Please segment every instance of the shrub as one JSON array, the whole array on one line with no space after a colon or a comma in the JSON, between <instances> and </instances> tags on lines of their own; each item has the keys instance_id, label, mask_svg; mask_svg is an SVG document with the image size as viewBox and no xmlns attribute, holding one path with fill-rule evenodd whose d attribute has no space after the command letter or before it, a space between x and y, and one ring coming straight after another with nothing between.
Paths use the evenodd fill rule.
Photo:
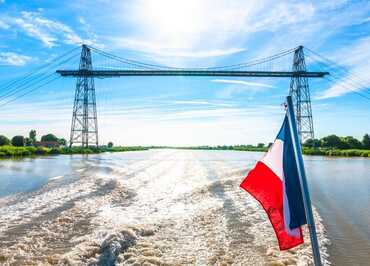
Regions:
<instances>
[{"instance_id":1,"label":"shrub","mask_svg":"<svg viewBox=\"0 0 370 266\"><path fill-rule=\"evenodd\" d=\"M28 156L32 154L31 152L25 149L23 150L21 150L18 155L19 156Z\"/></svg>"},{"instance_id":2,"label":"shrub","mask_svg":"<svg viewBox=\"0 0 370 266\"><path fill-rule=\"evenodd\" d=\"M59 139L58 138L58 142L61 146L65 146L67 143L67 141L63 138Z\"/></svg>"},{"instance_id":3,"label":"shrub","mask_svg":"<svg viewBox=\"0 0 370 266\"><path fill-rule=\"evenodd\" d=\"M307 139L303 145L304 146L309 147L316 148L320 147L321 143L320 140L316 139L308 139L308 141Z\"/></svg>"},{"instance_id":4,"label":"shrub","mask_svg":"<svg viewBox=\"0 0 370 266\"><path fill-rule=\"evenodd\" d=\"M58 141L58 139L55 135L51 134L46 134L48 135L44 135L41 137L41 141Z\"/></svg>"},{"instance_id":5,"label":"shrub","mask_svg":"<svg viewBox=\"0 0 370 266\"><path fill-rule=\"evenodd\" d=\"M93 153L93 150L89 148L84 148L86 149L82 149L82 153L85 154L89 154Z\"/></svg>"},{"instance_id":6,"label":"shrub","mask_svg":"<svg viewBox=\"0 0 370 266\"><path fill-rule=\"evenodd\" d=\"M28 151L32 153L32 154L36 154L35 153L37 149L37 148L33 146L28 146L30 147L26 147Z\"/></svg>"},{"instance_id":7,"label":"shrub","mask_svg":"<svg viewBox=\"0 0 370 266\"><path fill-rule=\"evenodd\" d=\"M49 152L51 154L60 154L60 149L56 148L52 148Z\"/></svg>"},{"instance_id":8,"label":"shrub","mask_svg":"<svg viewBox=\"0 0 370 266\"><path fill-rule=\"evenodd\" d=\"M10 141L6 136L2 135L0 135L0 146L9 145L10 145Z\"/></svg>"},{"instance_id":9,"label":"shrub","mask_svg":"<svg viewBox=\"0 0 370 266\"><path fill-rule=\"evenodd\" d=\"M23 136L17 135L19 136L14 136L11 141L11 144L14 146L19 147L24 146L24 141L25 141Z\"/></svg>"},{"instance_id":10,"label":"shrub","mask_svg":"<svg viewBox=\"0 0 370 266\"><path fill-rule=\"evenodd\" d=\"M367 134L365 134L363 138L362 143L363 148L368 149L370 149L370 136Z\"/></svg>"},{"instance_id":11,"label":"shrub","mask_svg":"<svg viewBox=\"0 0 370 266\"><path fill-rule=\"evenodd\" d=\"M40 155L44 155L48 153L48 149L44 147L37 147L35 151L35 154Z\"/></svg>"}]
</instances>

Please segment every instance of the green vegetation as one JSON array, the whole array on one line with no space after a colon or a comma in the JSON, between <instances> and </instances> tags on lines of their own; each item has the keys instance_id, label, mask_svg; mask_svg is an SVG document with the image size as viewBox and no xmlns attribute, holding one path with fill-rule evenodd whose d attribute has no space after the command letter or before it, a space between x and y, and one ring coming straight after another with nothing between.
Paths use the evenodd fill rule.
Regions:
<instances>
[{"instance_id":1,"label":"green vegetation","mask_svg":"<svg viewBox=\"0 0 370 266\"><path fill-rule=\"evenodd\" d=\"M264 152L268 150L268 148L263 145L263 146L260 144L256 146L250 145L244 145L226 146L227 145L219 146L204 146L184 147L177 147L175 148L182 149L203 150L225 150L244 151L249 151Z\"/></svg>"},{"instance_id":2,"label":"green vegetation","mask_svg":"<svg viewBox=\"0 0 370 266\"><path fill-rule=\"evenodd\" d=\"M23 136L14 136L11 141L11 144L16 147L20 147L24 146L25 142L25 140Z\"/></svg>"},{"instance_id":3,"label":"green vegetation","mask_svg":"<svg viewBox=\"0 0 370 266\"><path fill-rule=\"evenodd\" d=\"M45 142L48 141L53 141L58 142L58 138L53 134L46 134L48 135L44 135L41 137L41 141Z\"/></svg>"},{"instance_id":4,"label":"green vegetation","mask_svg":"<svg viewBox=\"0 0 370 266\"><path fill-rule=\"evenodd\" d=\"M0 135L0 146L9 145L10 145L10 141L6 136L2 135Z\"/></svg>"},{"instance_id":5,"label":"green vegetation","mask_svg":"<svg viewBox=\"0 0 370 266\"><path fill-rule=\"evenodd\" d=\"M320 139L309 139L304 143L302 148L303 154L308 155L334 156L353 157L370 157L370 136L367 134L365 134L361 142L355 138L351 136L341 137L335 135L331 135L324 137ZM256 145L258 146L248 145L224 146L207 146L185 147L177 147L183 149L210 150L225 150L246 151L250 151L263 152L267 151L271 144L265 146L262 142Z\"/></svg>"},{"instance_id":6,"label":"green vegetation","mask_svg":"<svg viewBox=\"0 0 370 266\"><path fill-rule=\"evenodd\" d=\"M145 150L149 148L137 146L131 147L114 147L112 142L108 143L108 146L83 148L81 147L66 147L66 140L62 138L59 138L52 134L47 134L41 137L41 142L37 142L36 133L35 129L29 132L29 137L24 137L19 135L14 137L10 140L6 136L0 135L0 158L22 157L27 156L43 155L66 154L87 154L107 152L121 152L132 151ZM52 146L47 147L43 146L42 147L43 143L52 144Z\"/></svg>"},{"instance_id":7,"label":"green vegetation","mask_svg":"<svg viewBox=\"0 0 370 266\"><path fill-rule=\"evenodd\" d=\"M205 150L224 150L245 151L266 152L272 143L266 145L259 142L256 146L252 145L239 145L229 146L225 145L219 146L205 146L183 147L153 146L144 147L140 146L128 147L114 146L112 142L108 142L107 146L83 148L81 147L67 147L66 139L59 138L52 134L47 134L41 137L41 142L37 142L36 134L36 130L31 130L28 137L19 136L15 136L10 140L6 136L0 135L0 158L4 158L28 156L41 155L64 154L87 154L107 152L121 152L145 150L155 148L171 148L182 149ZM370 157L370 136L366 133L361 141L351 136L341 137L335 135L331 135L318 139L308 139L302 146L303 154L308 155L334 156L355 157ZM56 144L48 147L42 146L43 142L48 145L51 143Z\"/></svg>"},{"instance_id":8,"label":"green vegetation","mask_svg":"<svg viewBox=\"0 0 370 266\"><path fill-rule=\"evenodd\" d=\"M311 148L303 147L303 154L308 155L313 155L332 156L353 157L370 157L370 150L358 149L342 149L344 150L339 149L335 149L315 148Z\"/></svg>"},{"instance_id":9,"label":"green vegetation","mask_svg":"<svg viewBox=\"0 0 370 266\"><path fill-rule=\"evenodd\" d=\"M36 130L32 130L29 132L29 136L30 144L33 145L36 141Z\"/></svg>"},{"instance_id":10,"label":"green vegetation","mask_svg":"<svg viewBox=\"0 0 370 266\"><path fill-rule=\"evenodd\" d=\"M314 147L318 148L322 147L324 148L343 149L369 149L370 147L366 144L366 140L363 145L363 143L351 136L343 137L339 137L335 135L329 135L319 140L317 139L311 139L307 140L304 144L304 146L309 147ZM364 137L365 140L368 136L367 133Z\"/></svg>"},{"instance_id":11,"label":"green vegetation","mask_svg":"<svg viewBox=\"0 0 370 266\"><path fill-rule=\"evenodd\" d=\"M130 147L114 147L110 148L106 147L98 147L100 148L92 147L87 148L77 147L65 147L55 148L39 147L27 146L19 147L8 145L0 146L0 158L19 157L38 155L44 155L67 154L90 154L106 152L119 152L134 151L145 150L148 148L138 146Z\"/></svg>"},{"instance_id":12,"label":"green vegetation","mask_svg":"<svg viewBox=\"0 0 370 266\"><path fill-rule=\"evenodd\" d=\"M306 141L303 145L303 153L309 155L337 156L352 157L370 157L370 137L367 133L363 137L362 142L351 136L341 137L334 135L330 135L320 139L310 139Z\"/></svg>"}]
</instances>

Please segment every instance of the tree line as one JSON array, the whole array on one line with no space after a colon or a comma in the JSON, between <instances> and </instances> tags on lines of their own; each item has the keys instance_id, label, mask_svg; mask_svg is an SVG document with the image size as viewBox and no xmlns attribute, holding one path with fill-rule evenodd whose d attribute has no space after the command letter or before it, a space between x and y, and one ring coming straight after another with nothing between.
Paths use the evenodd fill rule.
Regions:
<instances>
[{"instance_id":1,"label":"tree line","mask_svg":"<svg viewBox=\"0 0 370 266\"><path fill-rule=\"evenodd\" d=\"M11 145L17 147L30 146L34 146L37 141L37 137L36 130L31 130L29 133L28 137L25 137L21 135L17 135L13 137L10 139L4 135L0 135L0 146ZM66 140L63 138L59 138L57 137L53 134L48 134L41 136L41 142L56 142L60 145L62 146L66 145Z\"/></svg>"},{"instance_id":2,"label":"tree line","mask_svg":"<svg viewBox=\"0 0 370 266\"><path fill-rule=\"evenodd\" d=\"M333 134L322 138L320 139L309 139L303 143L303 147L316 148L341 149L365 149L370 150L370 138L369 134L365 134L362 139L361 141L351 136L341 137L338 136Z\"/></svg>"}]
</instances>

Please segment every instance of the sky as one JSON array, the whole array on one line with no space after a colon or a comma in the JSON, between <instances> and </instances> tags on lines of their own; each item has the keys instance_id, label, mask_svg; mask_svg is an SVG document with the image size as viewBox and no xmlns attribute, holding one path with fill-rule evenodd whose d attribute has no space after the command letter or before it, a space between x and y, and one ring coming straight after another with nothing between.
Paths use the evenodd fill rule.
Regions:
<instances>
[{"instance_id":1,"label":"sky","mask_svg":"<svg viewBox=\"0 0 370 266\"><path fill-rule=\"evenodd\" d=\"M7 93L6 85L14 79L20 78L68 51L75 55L65 68L78 68L80 45L84 43L118 56L147 63L178 67L210 67L237 64L272 55L302 45L332 61L337 66L331 70L342 79L309 80L315 133L318 138L331 134L361 138L366 133L370 133L370 92L370 1L337 1L209 0L160 0L112 1L108 0L40 1L22 1L0 0L0 133L10 137L17 135L26 135L34 128L39 136L49 133L69 139L76 79L70 78L59 78L51 83L7 104L3 96ZM283 120L284 114L283 104L289 91L289 79L256 78L172 77L123 77L108 79L95 79L100 143L105 144L110 140L116 145L228 145L266 143L273 141ZM269 66L260 66L278 70L289 70L294 57L290 54ZM93 65L103 67L112 64L120 68L119 63L109 62L93 53ZM308 69L312 71L324 66L315 63L311 54L307 52L306 61ZM50 67L49 72L53 73L56 69ZM339 67L346 71L338 72Z\"/></svg>"}]
</instances>

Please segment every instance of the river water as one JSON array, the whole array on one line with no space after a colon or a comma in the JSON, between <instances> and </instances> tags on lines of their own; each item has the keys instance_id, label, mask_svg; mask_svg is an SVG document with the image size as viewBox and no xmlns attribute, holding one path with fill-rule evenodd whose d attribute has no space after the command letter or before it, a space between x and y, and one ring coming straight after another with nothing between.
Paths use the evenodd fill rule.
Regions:
<instances>
[{"instance_id":1,"label":"river water","mask_svg":"<svg viewBox=\"0 0 370 266\"><path fill-rule=\"evenodd\" d=\"M265 213L254 199L239 188L239 184L247 172L262 155L261 153L245 152L174 150L150 150L146 151L90 155L56 156L0 161L0 265L310 265L312 259L307 236L305 245L286 252L279 252L273 231ZM321 248L325 265L370 265L370 231L369 227L370 159L330 159L322 157L306 157L305 161L315 212Z\"/></svg>"}]
</instances>

